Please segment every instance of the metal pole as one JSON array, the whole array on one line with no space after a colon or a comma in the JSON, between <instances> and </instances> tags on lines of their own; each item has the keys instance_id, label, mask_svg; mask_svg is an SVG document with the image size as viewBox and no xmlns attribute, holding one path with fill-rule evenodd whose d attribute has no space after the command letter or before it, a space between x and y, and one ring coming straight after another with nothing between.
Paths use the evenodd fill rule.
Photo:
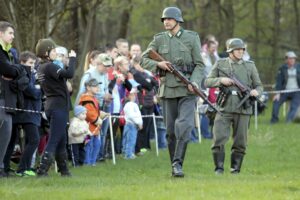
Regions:
<instances>
[{"instance_id":1,"label":"metal pole","mask_svg":"<svg viewBox=\"0 0 300 200\"><path fill-rule=\"evenodd\" d=\"M110 131L111 145L112 157L113 163L115 166L116 162L115 156L114 141L113 134L112 121L112 117L110 114L109 119Z\"/></svg>"},{"instance_id":2,"label":"metal pole","mask_svg":"<svg viewBox=\"0 0 300 200\"><path fill-rule=\"evenodd\" d=\"M154 127L155 137L156 149L156 153L157 157L159 154L158 143L158 139L157 128L155 115L156 114L152 113Z\"/></svg>"},{"instance_id":3,"label":"metal pole","mask_svg":"<svg viewBox=\"0 0 300 200\"><path fill-rule=\"evenodd\" d=\"M255 130L259 129L258 128L258 115L257 106L257 102L256 100L254 104L255 106L254 110L255 114Z\"/></svg>"}]
</instances>

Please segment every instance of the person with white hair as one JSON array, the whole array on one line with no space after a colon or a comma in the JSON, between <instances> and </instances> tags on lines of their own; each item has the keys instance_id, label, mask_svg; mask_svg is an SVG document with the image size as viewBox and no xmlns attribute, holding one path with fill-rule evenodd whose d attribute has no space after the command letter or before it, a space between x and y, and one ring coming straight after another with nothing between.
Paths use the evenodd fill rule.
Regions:
<instances>
[{"instance_id":1,"label":"person with white hair","mask_svg":"<svg viewBox=\"0 0 300 200\"><path fill-rule=\"evenodd\" d=\"M295 119L296 113L300 103L300 92L296 90L298 90L300 86L300 64L295 62L297 57L296 54L292 51L288 51L285 55L285 62L279 69L277 74L276 81L275 90L295 90L294 92L281 93L277 93L273 98L273 107L271 120L271 124L277 123L279 120L278 116L280 107L283 103L289 100L290 100L290 104L288 113L286 117L286 122L291 122Z\"/></svg>"}]
</instances>

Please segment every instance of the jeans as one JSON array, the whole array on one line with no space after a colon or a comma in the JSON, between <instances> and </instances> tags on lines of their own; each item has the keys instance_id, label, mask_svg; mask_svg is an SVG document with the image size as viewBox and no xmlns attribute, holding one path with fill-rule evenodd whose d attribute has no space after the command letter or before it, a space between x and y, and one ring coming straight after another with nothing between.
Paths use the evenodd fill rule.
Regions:
<instances>
[{"instance_id":1,"label":"jeans","mask_svg":"<svg viewBox=\"0 0 300 200\"><path fill-rule=\"evenodd\" d=\"M98 155L97 158L97 160L102 159L105 157L105 143L107 135L107 133L109 125L109 119L107 119L103 121L101 129L101 133L100 138L101 142Z\"/></svg>"},{"instance_id":2,"label":"jeans","mask_svg":"<svg viewBox=\"0 0 300 200\"><path fill-rule=\"evenodd\" d=\"M11 115L6 113L4 109L0 108L0 169L2 169L4 168L4 164L3 163L7 148L10 141L12 129L12 117ZM0 99L0 104L1 106L5 106L5 101L4 99Z\"/></svg>"},{"instance_id":3,"label":"jeans","mask_svg":"<svg viewBox=\"0 0 300 200\"><path fill-rule=\"evenodd\" d=\"M50 132L49 137L45 151L54 154L63 154L67 152L66 150L67 138L67 133L66 131L68 119L69 118L68 111L63 109L59 109L55 110L47 110L46 113L48 120L49 118L50 128Z\"/></svg>"},{"instance_id":4,"label":"jeans","mask_svg":"<svg viewBox=\"0 0 300 200\"><path fill-rule=\"evenodd\" d=\"M90 141L86 144L85 149L85 159L84 164L89 165L95 165L100 148L101 143L100 136L101 135L93 135L95 136L91 136Z\"/></svg>"},{"instance_id":5,"label":"jeans","mask_svg":"<svg viewBox=\"0 0 300 200\"><path fill-rule=\"evenodd\" d=\"M72 156L72 162L73 166L79 166L83 165L85 158L85 148L84 150L85 146L84 143L75 143L77 144L72 144L70 145Z\"/></svg>"},{"instance_id":6,"label":"jeans","mask_svg":"<svg viewBox=\"0 0 300 200\"><path fill-rule=\"evenodd\" d=\"M98 160L103 159L105 156L105 143L107 135L109 124L109 119L107 119L103 121L101 128L101 132L100 139L101 141L99 153L97 159ZM109 112L110 111L110 107L109 105L105 105L103 108L104 113L105 112Z\"/></svg>"},{"instance_id":7,"label":"jeans","mask_svg":"<svg viewBox=\"0 0 300 200\"><path fill-rule=\"evenodd\" d=\"M210 121L209 119L205 114L201 114L201 125L200 127L202 136L204 137L202 138L210 139L212 138L212 134L209 130L210 126Z\"/></svg>"},{"instance_id":8,"label":"jeans","mask_svg":"<svg viewBox=\"0 0 300 200\"><path fill-rule=\"evenodd\" d=\"M278 115L279 113L280 106L285 102L289 100L290 100L290 105L288 113L286 118L286 122L291 122L295 118L300 101L300 92L293 92L289 93L284 93L280 94L280 99L273 102L273 107L272 114L271 123L275 123L279 121Z\"/></svg>"},{"instance_id":9,"label":"jeans","mask_svg":"<svg viewBox=\"0 0 300 200\"><path fill-rule=\"evenodd\" d=\"M123 139L122 144L123 142L123 148L126 160L127 159L134 158L135 148L137 136L137 129L136 125L130 123L126 123L124 127L123 135Z\"/></svg>"},{"instance_id":10,"label":"jeans","mask_svg":"<svg viewBox=\"0 0 300 200\"><path fill-rule=\"evenodd\" d=\"M31 168L31 164L33 156L38 146L39 140L39 133L38 128L36 125L28 123L29 124L23 124L23 127L25 134L26 145L22 155L21 158L19 166L17 171L20 172L22 172Z\"/></svg>"},{"instance_id":11,"label":"jeans","mask_svg":"<svg viewBox=\"0 0 300 200\"><path fill-rule=\"evenodd\" d=\"M157 128L158 140L158 148L165 148L167 147L166 134L166 129L162 127L161 128L159 127Z\"/></svg>"}]
</instances>

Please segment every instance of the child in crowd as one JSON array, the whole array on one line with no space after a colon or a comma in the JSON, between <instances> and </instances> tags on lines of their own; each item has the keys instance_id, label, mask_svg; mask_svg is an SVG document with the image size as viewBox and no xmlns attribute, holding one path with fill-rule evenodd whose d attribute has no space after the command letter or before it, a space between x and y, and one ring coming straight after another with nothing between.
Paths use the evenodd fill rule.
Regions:
<instances>
[{"instance_id":1,"label":"child in crowd","mask_svg":"<svg viewBox=\"0 0 300 200\"><path fill-rule=\"evenodd\" d=\"M84 106L78 105L74 107L74 118L71 119L69 130L68 129L69 143L71 148L72 158L72 162L74 167L83 165L85 158L85 151L84 149L85 145L84 143L87 137L91 136L92 134L89 129L89 125L85 119L86 119L87 115L87 110Z\"/></svg>"},{"instance_id":2,"label":"child in crowd","mask_svg":"<svg viewBox=\"0 0 300 200\"><path fill-rule=\"evenodd\" d=\"M89 122L89 128L92 133L90 140L87 144L85 148L85 159L84 164L89 165L95 166L98 153L99 153L101 141L100 138L100 129L102 124L102 120L107 116L110 114L100 111L99 103L95 95L99 93L99 85L100 83L95 79L93 78L88 80L85 83L86 92L80 96L79 103L80 105L84 106L87 110L87 114L86 121Z\"/></svg>"},{"instance_id":3,"label":"child in crowd","mask_svg":"<svg viewBox=\"0 0 300 200\"><path fill-rule=\"evenodd\" d=\"M41 122L41 117L39 113L25 112L20 112L13 117L13 135L18 136L18 125L22 126L23 130L24 130L26 143L16 174L18 176L36 176L35 172L31 170L31 164L33 155L38 147L39 139L39 131L38 127L40 126ZM33 72L29 77L30 82L27 88L23 91L24 101L24 109L29 110L33 110L38 112L41 111L42 101L41 92L40 88L35 86L36 82L35 75ZM34 71L35 63L37 58L32 52L26 51L20 54L20 60L21 64L29 67L32 72ZM11 142L15 143L15 138L13 138Z\"/></svg>"},{"instance_id":4,"label":"child in crowd","mask_svg":"<svg viewBox=\"0 0 300 200\"><path fill-rule=\"evenodd\" d=\"M143 127L143 122L140 110L138 106L135 102L137 93L137 88L133 87L135 88L132 88L128 95L128 101L123 108L126 122L123 133L123 141L124 155L125 159L134 159L135 157L135 148L137 136L137 131L142 129Z\"/></svg>"}]
</instances>

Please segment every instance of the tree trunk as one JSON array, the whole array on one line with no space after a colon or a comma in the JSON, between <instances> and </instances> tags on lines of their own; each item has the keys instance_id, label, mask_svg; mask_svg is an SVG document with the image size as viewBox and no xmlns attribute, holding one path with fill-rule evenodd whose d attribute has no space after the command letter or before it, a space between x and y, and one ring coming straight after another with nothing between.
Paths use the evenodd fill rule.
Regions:
<instances>
[{"instance_id":1,"label":"tree trunk","mask_svg":"<svg viewBox=\"0 0 300 200\"><path fill-rule=\"evenodd\" d=\"M298 0L294 0L294 8L295 12L296 24L296 30L298 30L297 33L297 39L298 49L300 46L300 20L298 4Z\"/></svg>"},{"instance_id":2,"label":"tree trunk","mask_svg":"<svg viewBox=\"0 0 300 200\"><path fill-rule=\"evenodd\" d=\"M278 43L280 31L280 26L281 8L281 1L279 0L275 0L274 11L274 16L273 27L274 27L272 39L273 42L272 43L271 63L271 67L277 66L276 65L276 59L278 55Z\"/></svg>"},{"instance_id":3,"label":"tree trunk","mask_svg":"<svg viewBox=\"0 0 300 200\"><path fill-rule=\"evenodd\" d=\"M259 52L258 53L259 48L258 47L260 39L259 36L259 28L260 30L259 21L259 13L258 8L259 0L255 0L254 3L254 25L255 35L253 43L254 49L253 47L254 51L254 58L258 58Z\"/></svg>"},{"instance_id":4,"label":"tree trunk","mask_svg":"<svg viewBox=\"0 0 300 200\"><path fill-rule=\"evenodd\" d=\"M128 4L128 8L125 8L122 13L121 16L120 23L120 27L119 31L118 38L127 38L128 25L130 20L130 14L132 10L132 6L133 7L131 3L131 0L127 0L129 5Z\"/></svg>"}]
</instances>

